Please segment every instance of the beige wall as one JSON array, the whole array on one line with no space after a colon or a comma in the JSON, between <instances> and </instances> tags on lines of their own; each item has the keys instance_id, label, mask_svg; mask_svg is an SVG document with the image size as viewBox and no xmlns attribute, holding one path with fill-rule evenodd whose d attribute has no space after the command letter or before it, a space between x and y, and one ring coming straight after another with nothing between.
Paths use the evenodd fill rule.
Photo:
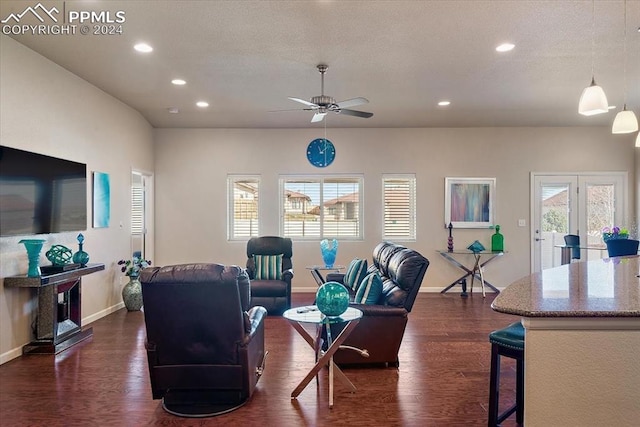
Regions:
<instances>
[{"instance_id":1,"label":"beige wall","mask_svg":"<svg viewBox=\"0 0 640 427\"><path fill-rule=\"evenodd\" d=\"M438 129L327 129L327 136L336 145L336 161L326 169L317 169L306 162L306 146L310 140L323 135L323 129L319 128L303 130L283 129L244 130L240 129L156 129L154 133L156 164L156 257L158 263L165 264L195 261L245 264L245 242L227 242L226 237L226 179L227 173L261 175L261 234L279 234L278 177L289 174L364 174L364 242L340 241L337 263L346 264L355 256L370 258L372 248L381 240L381 177L383 173L415 173L417 177L418 240L405 244L420 251L432 262L422 286L440 290L461 275L460 271L446 262L434 251L447 248L447 232L444 228L444 177L497 177L497 222L502 227L507 255L486 267L486 278L499 288L530 272L530 172L605 171L629 171L628 218L633 218L635 170L633 136L611 135L609 128L486 128ZM313 281L304 266L321 263L318 242L296 242L294 246L294 288L313 288ZM478 238L488 248L492 231L486 229L454 230L455 248L464 248ZM517 227L517 219L526 219L527 227Z\"/></svg>"},{"instance_id":2,"label":"beige wall","mask_svg":"<svg viewBox=\"0 0 640 427\"><path fill-rule=\"evenodd\" d=\"M129 223L131 168L153 171L152 140L151 127L141 115L107 94L6 36L0 36L0 144L85 163L88 171L100 171L110 174L111 194L111 227L102 229L88 228L85 232L84 250L89 253L92 262L104 263L107 270L84 277L82 291L82 315L86 322L98 319L121 305L121 274L113 265L118 259L127 257L130 252ZM31 340L31 323L35 308L31 304L31 291L27 289L14 289L1 286L0 291L0 364L21 354L21 347ZM0 276L4 277L26 273L27 267L26 251L19 241L23 236L0 238ZM62 244L77 251L76 233L61 233L43 236L47 241L41 260L47 263L44 253L52 244ZM88 215L92 211L89 202Z\"/></svg>"},{"instance_id":3,"label":"beige wall","mask_svg":"<svg viewBox=\"0 0 640 427\"><path fill-rule=\"evenodd\" d=\"M346 264L355 256L370 258L371 250L381 237L381 173L415 173L418 180L418 240L406 244L420 251L432 261L423 286L439 290L460 274L434 252L447 246L444 225L444 176L489 176L497 178L497 219L502 228L508 255L487 267L487 278L500 287L529 272L529 228L516 227L519 218L529 221L529 172L598 171L629 171L629 210L637 205L631 195L636 193L633 136L612 136L608 128L491 128L469 129L327 129L327 136L336 144L337 160L324 171L310 166L304 156L308 141L322 135L320 128L300 130L194 129L152 129L140 114L83 80L5 36L0 36L0 144L86 163L89 171L109 172L111 179L111 228L87 230L85 248L93 262L105 263L106 271L87 276L83 283L83 316L88 323L120 307L121 276L114 264L130 252L129 230L129 189L131 168L155 172L156 245L150 256L155 264L203 261L245 264L245 242L226 242L226 175L230 173L262 175L262 234L278 234L278 177L287 174L364 174L365 183L364 242L341 242L337 261ZM0 364L20 354L21 347L31 340L30 324L34 313L29 290L0 288ZM0 278L25 273L27 269L26 253L18 238L0 238ZM295 288L313 288L312 278L303 267L320 262L318 242L294 242ZM465 247L477 238L488 246L490 230L457 230L454 235L456 247ZM75 233L48 235L45 248L58 243L76 249Z\"/></svg>"}]
</instances>

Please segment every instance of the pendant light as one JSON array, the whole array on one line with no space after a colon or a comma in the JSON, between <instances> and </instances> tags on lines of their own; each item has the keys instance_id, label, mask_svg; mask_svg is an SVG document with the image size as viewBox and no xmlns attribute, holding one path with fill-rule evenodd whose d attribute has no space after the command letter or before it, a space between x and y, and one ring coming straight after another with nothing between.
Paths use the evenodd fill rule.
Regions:
<instances>
[{"instance_id":1,"label":"pendant light","mask_svg":"<svg viewBox=\"0 0 640 427\"><path fill-rule=\"evenodd\" d=\"M627 110L626 105L627 88L626 73L627 51L626 47L627 29L626 0L624 2L624 66L623 70L624 74L624 99L625 101L623 110L616 114L612 127L612 134L625 134L634 132L638 130L638 122L634 112Z\"/></svg>"},{"instance_id":2,"label":"pendant light","mask_svg":"<svg viewBox=\"0 0 640 427\"><path fill-rule=\"evenodd\" d=\"M592 0L592 78L591 85L584 89L580 98L578 112L582 115L589 116L608 112L608 102L603 89L595 83L594 74L595 37L595 0Z\"/></svg>"},{"instance_id":3,"label":"pendant light","mask_svg":"<svg viewBox=\"0 0 640 427\"><path fill-rule=\"evenodd\" d=\"M640 131L637 135L635 143L635 147L640 147Z\"/></svg>"}]
</instances>

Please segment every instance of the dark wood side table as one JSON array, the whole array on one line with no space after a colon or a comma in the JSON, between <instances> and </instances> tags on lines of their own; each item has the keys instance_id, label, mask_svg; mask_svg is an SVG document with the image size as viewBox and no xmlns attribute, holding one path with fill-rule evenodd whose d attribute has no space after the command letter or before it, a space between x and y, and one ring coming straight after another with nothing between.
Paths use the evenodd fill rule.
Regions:
<instances>
[{"instance_id":1,"label":"dark wood side table","mask_svg":"<svg viewBox=\"0 0 640 427\"><path fill-rule=\"evenodd\" d=\"M92 328L82 329L81 302L81 277L105 269L105 264L90 264L86 266L73 270L36 277L16 276L4 278L4 286L15 288L37 288L37 311L34 329L35 340L23 347L23 354L56 354L92 336Z\"/></svg>"}]
</instances>

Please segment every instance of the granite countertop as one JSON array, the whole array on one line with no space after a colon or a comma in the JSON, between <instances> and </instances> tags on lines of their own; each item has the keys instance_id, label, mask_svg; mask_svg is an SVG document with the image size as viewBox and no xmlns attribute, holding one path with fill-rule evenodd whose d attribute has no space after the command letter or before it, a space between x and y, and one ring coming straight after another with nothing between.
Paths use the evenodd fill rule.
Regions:
<instances>
[{"instance_id":1,"label":"granite countertop","mask_svg":"<svg viewBox=\"0 0 640 427\"><path fill-rule=\"evenodd\" d=\"M499 312L527 317L640 317L640 256L630 256L573 263L550 269L517 280L501 292L492 303L492 308Z\"/></svg>"}]
</instances>

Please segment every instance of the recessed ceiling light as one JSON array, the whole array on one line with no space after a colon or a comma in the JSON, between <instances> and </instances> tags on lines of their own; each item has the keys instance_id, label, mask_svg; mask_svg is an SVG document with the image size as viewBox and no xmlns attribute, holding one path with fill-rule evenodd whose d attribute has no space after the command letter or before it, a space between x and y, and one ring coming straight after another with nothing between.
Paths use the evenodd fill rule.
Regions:
<instances>
[{"instance_id":1,"label":"recessed ceiling light","mask_svg":"<svg viewBox=\"0 0 640 427\"><path fill-rule=\"evenodd\" d=\"M149 45L145 43L139 43L135 45L134 44L134 49L139 52L146 53L152 52L153 50L153 48Z\"/></svg>"},{"instance_id":2,"label":"recessed ceiling light","mask_svg":"<svg viewBox=\"0 0 640 427\"><path fill-rule=\"evenodd\" d=\"M510 51L514 49L515 45L510 43L504 43L496 47L496 51L501 52L506 52Z\"/></svg>"},{"instance_id":3,"label":"recessed ceiling light","mask_svg":"<svg viewBox=\"0 0 640 427\"><path fill-rule=\"evenodd\" d=\"M175 114L179 113L179 109L176 107L170 107L167 109L169 113L174 114Z\"/></svg>"},{"instance_id":4,"label":"recessed ceiling light","mask_svg":"<svg viewBox=\"0 0 640 427\"><path fill-rule=\"evenodd\" d=\"M185 85L186 83L186 81L182 79L173 79L171 82L172 84L177 85Z\"/></svg>"},{"instance_id":5,"label":"recessed ceiling light","mask_svg":"<svg viewBox=\"0 0 640 427\"><path fill-rule=\"evenodd\" d=\"M205 108L209 106L209 103L204 101L198 101L196 104L197 106L201 108Z\"/></svg>"},{"instance_id":6,"label":"recessed ceiling light","mask_svg":"<svg viewBox=\"0 0 640 427\"><path fill-rule=\"evenodd\" d=\"M451 104L451 102L446 100L444 100L439 102L438 101L438 106L447 106Z\"/></svg>"}]
</instances>

